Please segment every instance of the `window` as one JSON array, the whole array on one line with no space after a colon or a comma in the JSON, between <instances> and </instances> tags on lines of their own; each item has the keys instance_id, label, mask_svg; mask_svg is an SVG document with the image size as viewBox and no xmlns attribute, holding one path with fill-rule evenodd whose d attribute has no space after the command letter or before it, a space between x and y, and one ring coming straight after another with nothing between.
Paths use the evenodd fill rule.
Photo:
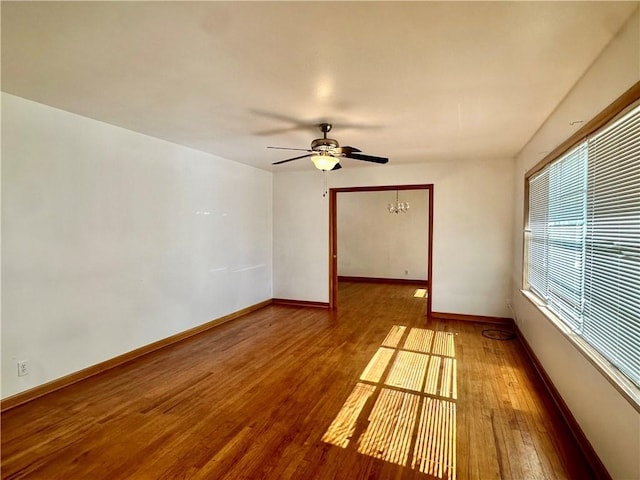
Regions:
<instances>
[{"instance_id":1,"label":"window","mask_svg":"<svg viewBox=\"0 0 640 480\"><path fill-rule=\"evenodd\" d=\"M534 293L546 307L576 335L580 337L639 388L640 380L640 104L599 130L528 178L528 216L525 234L526 254L526 289Z\"/></svg>"}]
</instances>

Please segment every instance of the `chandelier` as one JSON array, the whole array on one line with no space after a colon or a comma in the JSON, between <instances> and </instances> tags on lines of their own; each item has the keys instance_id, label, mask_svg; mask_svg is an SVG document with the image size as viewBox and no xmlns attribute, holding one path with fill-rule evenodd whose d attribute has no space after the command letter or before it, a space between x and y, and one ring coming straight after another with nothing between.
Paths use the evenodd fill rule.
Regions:
<instances>
[{"instance_id":1,"label":"chandelier","mask_svg":"<svg viewBox=\"0 0 640 480\"><path fill-rule=\"evenodd\" d=\"M409 208L409 202L399 202L398 195L398 190L396 190L396 199L395 203L389 203L387 208L389 213L407 213L407 212Z\"/></svg>"}]
</instances>

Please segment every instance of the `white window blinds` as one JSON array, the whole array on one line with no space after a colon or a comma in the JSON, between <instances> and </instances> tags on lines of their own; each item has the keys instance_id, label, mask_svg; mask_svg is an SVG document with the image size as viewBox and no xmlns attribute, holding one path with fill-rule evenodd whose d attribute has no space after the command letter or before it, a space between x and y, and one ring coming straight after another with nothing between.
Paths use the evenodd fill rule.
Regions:
<instances>
[{"instance_id":1,"label":"white window blinds","mask_svg":"<svg viewBox=\"0 0 640 480\"><path fill-rule=\"evenodd\" d=\"M529 287L538 295L546 300L548 296L547 288L548 282L547 268L548 252L548 207L549 172L547 168L529 181L529 194L528 267L528 279Z\"/></svg>"},{"instance_id":2,"label":"white window blinds","mask_svg":"<svg viewBox=\"0 0 640 480\"><path fill-rule=\"evenodd\" d=\"M585 210L587 146L583 144L550 165L548 236L548 301L550 308L564 319L576 332L581 329L581 312L582 308Z\"/></svg>"},{"instance_id":3,"label":"white window blinds","mask_svg":"<svg viewBox=\"0 0 640 480\"><path fill-rule=\"evenodd\" d=\"M638 385L640 385L640 106L622 119L589 140L585 282L584 338Z\"/></svg>"},{"instance_id":4,"label":"white window blinds","mask_svg":"<svg viewBox=\"0 0 640 480\"><path fill-rule=\"evenodd\" d=\"M552 163L529 179L528 228L526 235L528 257L527 270L528 288L541 298L551 311L637 385L640 386L640 105Z\"/></svg>"}]
</instances>

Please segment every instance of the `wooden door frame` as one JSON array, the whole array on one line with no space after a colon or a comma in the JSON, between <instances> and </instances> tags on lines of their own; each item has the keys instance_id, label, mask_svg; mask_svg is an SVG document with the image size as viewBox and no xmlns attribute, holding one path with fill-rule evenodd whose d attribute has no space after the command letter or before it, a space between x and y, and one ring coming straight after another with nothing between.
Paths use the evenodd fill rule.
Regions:
<instances>
[{"instance_id":1,"label":"wooden door frame","mask_svg":"<svg viewBox=\"0 0 640 480\"><path fill-rule=\"evenodd\" d=\"M336 309L338 283L337 260L337 194L347 192L361 192L384 191L407 190L427 190L428 202L428 209L427 282L427 316L431 316L432 311L433 283L432 273L433 235L434 197L434 184L417 184L415 185L397 185L331 188L329 192L329 309Z\"/></svg>"}]
</instances>

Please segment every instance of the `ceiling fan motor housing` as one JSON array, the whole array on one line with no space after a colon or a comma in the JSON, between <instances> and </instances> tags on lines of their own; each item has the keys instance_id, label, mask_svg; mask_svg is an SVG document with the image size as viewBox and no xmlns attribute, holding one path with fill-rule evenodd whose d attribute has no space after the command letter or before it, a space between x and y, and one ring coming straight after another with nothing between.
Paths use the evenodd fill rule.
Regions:
<instances>
[{"instance_id":1,"label":"ceiling fan motor housing","mask_svg":"<svg viewBox=\"0 0 640 480\"><path fill-rule=\"evenodd\" d=\"M325 138L319 138L321 139L316 139L312 141L311 145L311 149L315 151L327 151L335 149L339 147L339 143L335 139Z\"/></svg>"}]
</instances>

